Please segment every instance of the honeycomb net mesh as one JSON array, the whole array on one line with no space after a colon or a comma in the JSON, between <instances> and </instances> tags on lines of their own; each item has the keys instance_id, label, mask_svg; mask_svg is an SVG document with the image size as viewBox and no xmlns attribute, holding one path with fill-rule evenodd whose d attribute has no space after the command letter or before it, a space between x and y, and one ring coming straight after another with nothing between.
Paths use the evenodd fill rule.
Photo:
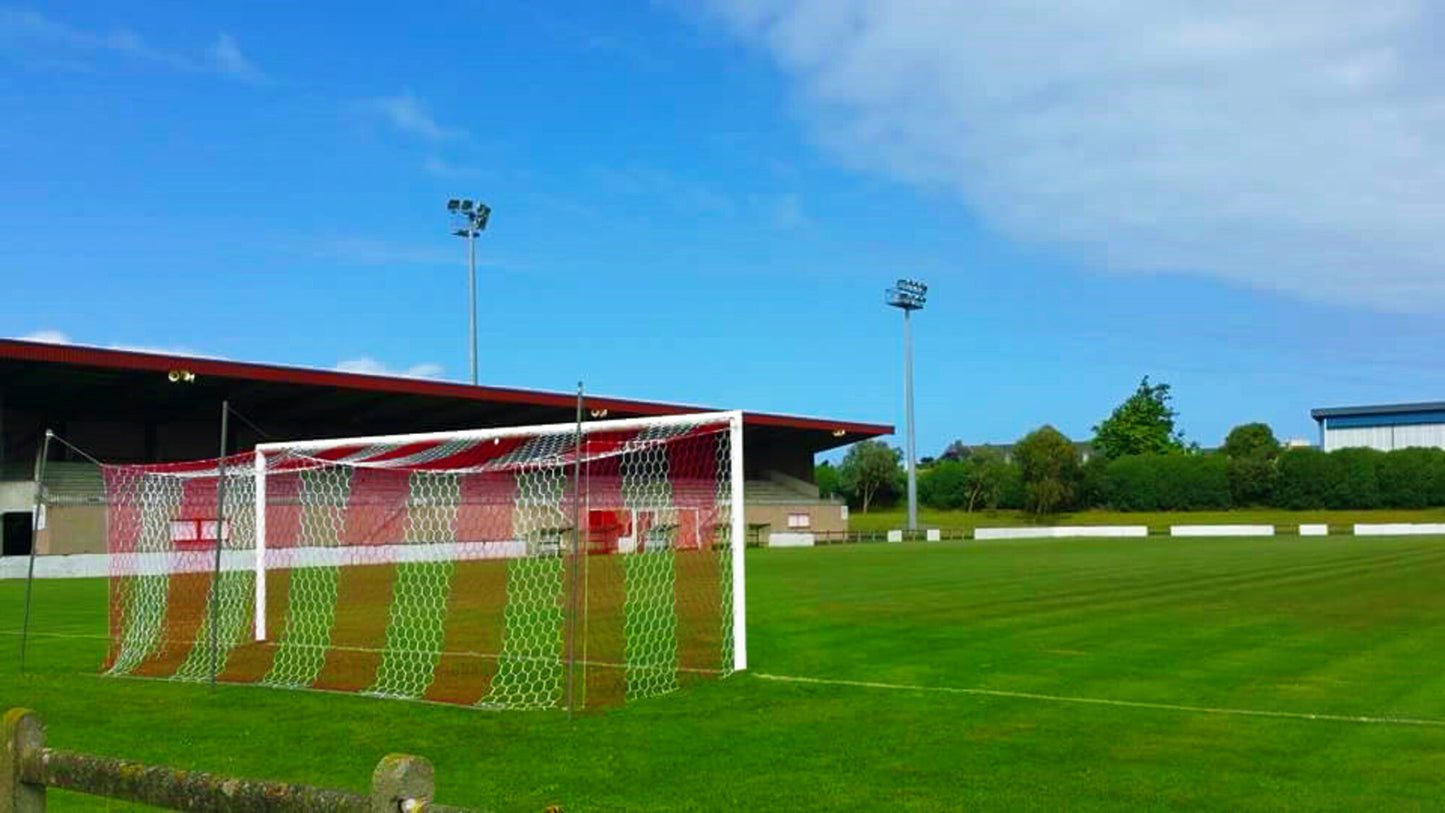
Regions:
<instances>
[{"instance_id":1,"label":"honeycomb net mesh","mask_svg":"<svg viewBox=\"0 0 1445 813\"><path fill-rule=\"evenodd\" d=\"M259 470L253 454L191 463L104 467L111 569L109 675L256 683L279 688L336 690L500 709L588 708L663 694L733 670L732 539L731 437L727 418L610 429L605 422L592 424L579 438L574 425L464 439L267 446Z\"/></svg>"}]
</instances>

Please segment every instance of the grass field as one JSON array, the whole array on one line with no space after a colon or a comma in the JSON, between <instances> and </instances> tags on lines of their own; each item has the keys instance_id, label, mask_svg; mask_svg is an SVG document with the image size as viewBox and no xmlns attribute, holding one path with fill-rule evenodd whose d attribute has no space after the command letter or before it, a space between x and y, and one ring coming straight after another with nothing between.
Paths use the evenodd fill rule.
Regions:
<instances>
[{"instance_id":1,"label":"grass field","mask_svg":"<svg viewBox=\"0 0 1445 813\"><path fill-rule=\"evenodd\" d=\"M1050 525L1147 525L1152 533L1161 532L1167 536L1169 526L1175 524L1272 524L1282 526L1297 526L1302 523L1325 523L1341 530L1356 523L1445 522L1445 508L1424 509L1336 510L1293 511L1270 508L1180 512L1126 512L1093 510L1052 515L1041 519L1022 511L984 511L938 510L920 507L919 514L920 527L950 530L970 530L976 527L1010 527L1043 524ZM897 506L865 513L855 510L850 512L849 529L856 531L881 531L904 528L906 515L905 510Z\"/></svg>"},{"instance_id":2,"label":"grass field","mask_svg":"<svg viewBox=\"0 0 1445 813\"><path fill-rule=\"evenodd\" d=\"M819 549L749 551L751 672L568 723L562 713L508 713L241 686L209 687L92 676L104 653L105 584L97 581L38 582L30 675L16 675L16 637L0 636L0 703L36 708L48 718L52 745L197 769L363 790L376 761L389 750L422 754L436 764L440 802L510 810L567 809L881 809L1016 808L1415 809L1440 807L1445 745L1445 548L1439 538L1331 538L1304 540L1113 540L841 546ZM19 626L22 583L0 583L0 609L11 630ZM107 809L105 803L66 795L51 806L57 810Z\"/></svg>"}]
</instances>

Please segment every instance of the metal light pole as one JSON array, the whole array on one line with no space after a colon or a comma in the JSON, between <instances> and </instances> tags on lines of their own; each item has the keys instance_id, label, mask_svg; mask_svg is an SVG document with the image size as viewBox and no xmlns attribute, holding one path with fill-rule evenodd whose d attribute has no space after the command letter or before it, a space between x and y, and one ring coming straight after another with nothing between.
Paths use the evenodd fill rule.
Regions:
<instances>
[{"instance_id":1,"label":"metal light pole","mask_svg":"<svg viewBox=\"0 0 1445 813\"><path fill-rule=\"evenodd\" d=\"M467 238L468 245L469 267L469 301L470 307L469 336L470 372L472 385L478 384L477 337L475 238L480 232L485 230L491 211L487 205L470 199L449 199L447 207L453 218L453 235Z\"/></svg>"},{"instance_id":2,"label":"metal light pole","mask_svg":"<svg viewBox=\"0 0 1445 813\"><path fill-rule=\"evenodd\" d=\"M906 465L908 498L907 531L917 531L916 460L915 430L913 397L912 345L911 330L911 312L922 309L926 303L927 285L918 281L909 279L899 279L894 288L887 289L885 301L888 305L902 309L904 320L904 373L906 440Z\"/></svg>"}]
</instances>

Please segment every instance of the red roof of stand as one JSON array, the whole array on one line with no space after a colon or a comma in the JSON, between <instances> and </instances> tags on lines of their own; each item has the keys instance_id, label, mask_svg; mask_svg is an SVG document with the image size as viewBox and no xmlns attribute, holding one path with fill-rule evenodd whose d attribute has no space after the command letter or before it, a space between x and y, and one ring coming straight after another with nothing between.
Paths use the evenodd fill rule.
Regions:
<instances>
[{"instance_id":1,"label":"red roof of stand","mask_svg":"<svg viewBox=\"0 0 1445 813\"><path fill-rule=\"evenodd\" d=\"M52 369L52 376L64 374L63 368L83 368L129 374L183 370L195 374L198 383L218 381L238 385L248 382L330 390L336 392L387 394L443 400L557 409L576 409L576 394L462 384L449 382L241 362L217 359L4 339L0 339L0 375L7 379L18 364L35 363ZM791 430L813 435L810 445L820 450L894 432L890 425L753 412L745 412L745 425ZM663 415L713 410L697 406L594 396L588 395L585 402L590 410L608 410L610 417ZM828 441L822 443L815 433L827 433Z\"/></svg>"}]
</instances>

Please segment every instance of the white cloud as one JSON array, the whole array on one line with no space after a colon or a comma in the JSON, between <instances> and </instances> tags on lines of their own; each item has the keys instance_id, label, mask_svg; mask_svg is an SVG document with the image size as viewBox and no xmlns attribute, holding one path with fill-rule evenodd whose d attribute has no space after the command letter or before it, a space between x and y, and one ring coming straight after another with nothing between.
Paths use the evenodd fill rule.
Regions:
<instances>
[{"instance_id":1,"label":"white cloud","mask_svg":"<svg viewBox=\"0 0 1445 813\"><path fill-rule=\"evenodd\" d=\"M401 133L433 142L465 138L468 134L463 129L445 126L437 122L424 103L409 90L404 90L400 95L368 99L361 103L363 109L380 117Z\"/></svg>"},{"instance_id":2,"label":"white cloud","mask_svg":"<svg viewBox=\"0 0 1445 813\"><path fill-rule=\"evenodd\" d=\"M422 167L424 172L435 177L446 179L473 179L487 177L490 173L475 167L456 164L440 158L432 156L425 159Z\"/></svg>"},{"instance_id":3,"label":"white cloud","mask_svg":"<svg viewBox=\"0 0 1445 813\"><path fill-rule=\"evenodd\" d=\"M1424 0L1280 0L1266 4L1252 0L1082 0L1066 3L970 0L709 0L713 17L768 52L792 80L819 141L849 164L925 187L951 190L998 231L1020 241L1051 244L1117 272L1185 271L1322 300L1404 311L1432 311L1445 305L1445 136L1445 54L1435 47L1445 33L1445 8Z\"/></svg>"},{"instance_id":4,"label":"white cloud","mask_svg":"<svg viewBox=\"0 0 1445 813\"><path fill-rule=\"evenodd\" d=\"M344 361L337 364L335 370L342 372L394 377L429 379L439 379L444 371L441 365L429 362L413 365L403 370L395 370L369 356L363 356L356 359Z\"/></svg>"},{"instance_id":5,"label":"white cloud","mask_svg":"<svg viewBox=\"0 0 1445 813\"><path fill-rule=\"evenodd\" d=\"M463 247L452 244L442 238L430 243L407 243L365 238L345 238L322 242L317 248L316 253L323 257L351 264L395 266L414 265L455 265L466 261ZM479 265L491 264L478 259Z\"/></svg>"},{"instance_id":6,"label":"white cloud","mask_svg":"<svg viewBox=\"0 0 1445 813\"><path fill-rule=\"evenodd\" d=\"M73 343L70 337L65 333L61 331L48 329L38 331L19 337L22 341L27 341L54 344L68 345Z\"/></svg>"},{"instance_id":7,"label":"white cloud","mask_svg":"<svg viewBox=\"0 0 1445 813\"><path fill-rule=\"evenodd\" d=\"M234 38L225 33L221 33L208 51L208 57L214 69L223 74L251 83L262 83L266 81L266 77L241 51Z\"/></svg>"},{"instance_id":8,"label":"white cloud","mask_svg":"<svg viewBox=\"0 0 1445 813\"><path fill-rule=\"evenodd\" d=\"M735 208L733 199L707 186L666 170L637 166L623 168L598 166L588 170L605 189L615 194L659 199L674 207L683 207L707 214L731 214Z\"/></svg>"},{"instance_id":9,"label":"white cloud","mask_svg":"<svg viewBox=\"0 0 1445 813\"><path fill-rule=\"evenodd\" d=\"M32 11L0 8L0 46L12 43L18 53L26 53L33 64L72 70L90 70L90 66L65 54L108 54L151 63L184 72L214 72L253 83L264 81L265 75L242 54L233 38L223 32L206 52L204 61L183 53L155 47L138 34L124 27L102 32L72 25Z\"/></svg>"},{"instance_id":10,"label":"white cloud","mask_svg":"<svg viewBox=\"0 0 1445 813\"><path fill-rule=\"evenodd\" d=\"M106 349L149 354L219 359L225 357L199 351L183 346L158 346L121 343L112 343L101 345L78 342L63 331L51 329L43 329L19 337L19 340L62 345L77 345L85 347L98 347Z\"/></svg>"},{"instance_id":11,"label":"white cloud","mask_svg":"<svg viewBox=\"0 0 1445 813\"><path fill-rule=\"evenodd\" d=\"M176 68L187 69L193 66L187 59L152 48L138 34L120 27L106 34L70 25L47 17L37 12L0 8L0 37L23 45L28 44L49 50L94 51L109 52L133 58L164 63Z\"/></svg>"},{"instance_id":12,"label":"white cloud","mask_svg":"<svg viewBox=\"0 0 1445 813\"><path fill-rule=\"evenodd\" d=\"M770 215L770 221L773 228L783 231L791 231L809 227L812 221L803 210L800 201L796 195L789 193L781 196L774 201Z\"/></svg>"}]
</instances>

